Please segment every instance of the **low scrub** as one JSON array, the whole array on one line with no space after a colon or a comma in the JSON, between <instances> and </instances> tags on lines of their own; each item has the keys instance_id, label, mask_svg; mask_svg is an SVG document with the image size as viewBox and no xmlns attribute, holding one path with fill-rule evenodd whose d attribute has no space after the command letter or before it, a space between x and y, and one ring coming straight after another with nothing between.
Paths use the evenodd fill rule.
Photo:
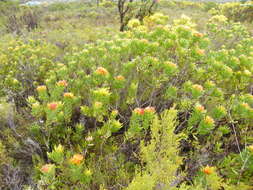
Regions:
<instances>
[{"instance_id":1,"label":"low scrub","mask_svg":"<svg viewBox=\"0 0 253 190\"><path fill-rule=\"evenodd\" d=\"M23 187L29 189L101 189L124 189L128 190L151 189L199 190L240 189L250 189L252 185L253 167L253 148L252 129L253 107L252 82L253 41L248 31L241 24L230 21L223 15L216 15L207 22L205 34L197 31L195 24L187 15L168 23L168 17L160 13L155 13L140 20L132 19L127 23L126 31L117 34L110 40L98 40L66 53L63 58L59 59L58 48L42 40L18 41L9 42L8 46L0 51L0 93L12 101L16 116L15 123L20 128L12 129L8 123L0 134L7 139L1 143L0 159L4 155L13 158L0 162L2 166L6 163L13 168L18 167L29 173L28 177L21 180ZM11 170L1 167L5 178ZM7 180L3 180L3 186L10 187Z\"/></svg>"}]
</instances>

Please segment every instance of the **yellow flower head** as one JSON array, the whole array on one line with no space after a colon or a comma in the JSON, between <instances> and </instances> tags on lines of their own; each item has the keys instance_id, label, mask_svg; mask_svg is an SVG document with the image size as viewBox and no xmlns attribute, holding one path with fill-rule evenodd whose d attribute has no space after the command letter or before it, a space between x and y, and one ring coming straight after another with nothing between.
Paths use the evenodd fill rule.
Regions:
<instances>
[{"instance_id":1,"label":"yellow flower head","mask_svg":"<svg viewBox=\"0 0 253 190\"><path fill-rule=\"evenodd\" d=\"M113 111L112 109L111 115L113 116L117 116L119 113L119 111L115 109Z\"/></svg>"},{"instance_id":2,"label":"yellow flower head","mask_svg":"<svg viewBox=\"0 0 253 190\"><path fill-rule=\"evenodd\" d=\"M177 65L176 64L169 61L165 62L165 64L166 64L173 68L177 68Z\"/></svg>"},{"instance_id":3,"label":"yellow flower head","mask_svg":"<svg viewBox=\"0 0 253 190\"><path fill-rule=\"evenodd\" d=\"M65 65L61 63L58 63L57 66L62 67Z\"/></svg>"},{"instance_id":4,"label":"yellow flower head","mask_svg":"<svg viewBox=\"0 0 253 190\"><path fill-rule=\"evenodd\" d=\"M249 70L245 69L247 70L244 70L244 74L248 76L251 76L252 74Z\"/></svg>"},{"instance_id":5,"label":"yellow flower head","mask_svg":"<svg viewBox=\"0 0 253 190\"><path fill-rule=\"evenodd\" d=\"M62 153L64 150L64 148L61 144L55 147L55 151L58 153Z\"/></svg>"},{"instance_id":6,"label":"yellow flower head","mask_svg":"<svg viewBox=\"0 0 253 190\"><path fill-rule=\"evenodd\" d=\"M196 84L192 86L193 88L201 92L203 91L203 87L200 85Z\"/></svg>"},{"instance_id":7,"label":"yellow flower head","mask_svg":"<svg viewBox=\"0 0 253 190\"><path fill-rule=\"evenodd\" d=\"M92 175L92 171L88 169L86 170L85 170L84 174L87 176L91 176Z\"/></svg>"},{"instance_id":8,"label":"yellow flower head","mask_svg":"<svg viewBox=\"0 0 253 190\"><path fill-rule=\"evenodd\" d=\"M33 103L32 106L33 108L37 108L41 105L37 102L35 103Z\"/></svg>"},{"instance_id":9,"label":"yellow flower head","mask_svg":"<svg viewBox=\"0 0 253 190\"><path fill-rule=\"evenodd\" d=\"M251 146L248 146L248 148L253 154L253 145L249 145Z\"/></svg>"},{"instance_id":10,"label":"yellow flower head","mask_svg":"<svg viewBox=\"0 0 253 190\"><path fill-rule=\"evenodd\" d=\"M64 97L67 98L73 98L74 97L73 93L72 93L66 92L68 93L64 93Z\"/></svg>"},{"instance_id":11,"label":"yellow flower head","mask_svg":"<svg viewBox=\"0 0 253 190\"><path fill-rule=\"evenodd\" d=\"M146 39L140 39L140 41L146 44L148 44L150 42Z\"/></svg>"},{"instance_id":12,"label":"yellow flower head","mask_svg":"<svg viewBox=\"0 0 253 190\"><path fill-rule=\"evenodd\" d=\"M214 123L214 121L212 117L208 116L206 116L204 120L206 124L213 125Z\"/></svg>"},{"instance_id":13,"label":"yellow flower head","mask_svg":"<svg viewBox=\"0 0 253 190\"><path fill-rule=\"evenodd\" d=\"M40 85L42 86L38 86L37 89L38 92L46 91L46 89L47 89L45 85Z\"/></svg>"}]
</instances>

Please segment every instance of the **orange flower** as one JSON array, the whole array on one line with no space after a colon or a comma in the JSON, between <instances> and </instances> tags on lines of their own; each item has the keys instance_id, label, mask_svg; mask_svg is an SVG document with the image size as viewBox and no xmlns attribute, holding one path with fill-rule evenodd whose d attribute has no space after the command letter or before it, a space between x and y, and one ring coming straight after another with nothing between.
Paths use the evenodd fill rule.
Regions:
<instances>
[{"instance_id":1,"label":"orange flower","mask_svg":"<svg viewBox=\"0 0 253 190\"><path fill-rule=\"evenodd\" d=\"M249 109L250 107L248 103L243 102L242 104L241 104L244 108Z\"/></svg>"},{"instance_id":2,"label":"orange flower","mask_svg":"<svg viewBox=\"0 0 253 190\"><path fill-rule=\"evenodd\" d=\"M58 106L58 103L54 102L48 104L48 108L53 111L54 110L56 110Z\"/></svg>"},{"instance_id":3,"label":"orange flower","mask_svg":"<svg viewBox=\"0 0 253 190\"><path fill-rule=\"evenodd\" d=\"M139 115L143 115L144 113L144 109L142 108L135 108L134 111L136 113Z\"/></svg>"},{"instance_id":4,"label":"orange flower","mask_svg":"<svg viewBox=\"0 0 253 190\"><path fill-rule=\"evenodd\" d=\"M201 49L198 49L197 52L199 55L204 55L205 54L205 50Z\"/></svg>"},{"instance_id":5,"label":"orange flower","mask_svg":"<svg viewBox=\"0 0 253 190\"><path fill-rule=\"evenodd\" d=\"M204 106L200 105L196 105L195 108L197 111L201 112L205 111L205 110Z\"/></svg>"},{"instance_id":6,"label":"orange flower","mask_svg":"<svg viewBox=\"0 0 253 190\"><path fill-rule=\"evenodd\" d=\"M201 38L204 36L202 33L197 32L193 34L195 35L193 36Z\"/></svg>"},{"instance_id":7,"label":"orange flower","mask_svg":"<svg viewBox=\"0 0 253 190\"><path fill-rule=\"evenodd\" d=\"M147 106L144 110L144 112L149 113L154 113L155 112L155 108L153 107L148 106L148 108Z\"/></svg>"},{"instance_id":8,"label":"orange flower","mask_svg":"<svg viewBox=\"0 0 253 190\"><path fill-rule=\"evenodd\" d=\"M203 172L208 175L212 174L213 173L213 169L215 168L209 166L205 166L207 167L203 168Z\"/></svg>"},{"instance_id":9,"label":"orange flower","mask_svg":"<svg viewBox=\"0 0 253 190\"><path fill-rule=\"evenodd\" d=\"M49 173L50 171L54 166L53 164L46 164L42 166L40 170L42 173Z\"/></svg>"},{"instance_id":10,"label":"orange flower","mask_svg":"<svg viewBox=\"0 0 253 190\"><path fill-rule=\"evenodd\" d=\"M107 75L108 73L108 72L105 68L101 67L98 67L96 71L95 72L100 75Z\"/></svg>"},{"instance_id":11,"label":"orange flower","mask_svg":"<svg viewBox=\"0 0 253 190\"><path fill-rule=\"evenodd\" d=\"M125 80L124 76L120 75L119 75L115 77L115 79L120 81Z\"/></svg>"},{"instance_id":12,"label":"orange flower","mask_svg":"<svg viewBox=\"0 0 253 190\"><path fill-rule=\"evenodd\" d=\"M46 89L47 89L45 85L40 85L42 86L38 86L37 89L38 92L46 91Z\"/></svg>"},{"instance_id":13,"label":"orange flower","mask_svg":"<svg viewBox=\"0 0 253 190\"><path fill-rule=\"evenodd\" d=\"M57 85L63 87L67 87L68 86L68 82L67 84L66 80L61 80L57 82Z\"/></svg>"},{"instance_id":14,"label":"orange flower","mask_svg":"<svg viewBox=\"0 0 253 190\"><path fill-rule=\"evenodd\" d=\"M74 164L78 165L82 162L84 158L83 155L79 154L75 154L70 160L71 163Z\"/></svg>"},{"instance_id":15,"label":"orange flower","mask_svg":"<svg viewBox=\"0 0 253 190\"><path fill-rule=\"evenodd\" d=\"M73 98L74 97L73 93L64 93L64 97L69 98Z\"/></svg>"}]
</instances>

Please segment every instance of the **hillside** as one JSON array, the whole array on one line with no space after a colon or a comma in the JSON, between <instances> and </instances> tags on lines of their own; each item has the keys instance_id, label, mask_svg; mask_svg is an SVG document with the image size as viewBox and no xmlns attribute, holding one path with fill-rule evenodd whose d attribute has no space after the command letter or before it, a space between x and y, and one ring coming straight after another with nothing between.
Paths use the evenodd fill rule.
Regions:
<instances>
[{"instance_id":1,"label":"hillside","mask_svg":"<svg viewBox=\"0 0 253 190\"><path fill-rule=\"evenodd\" d=\"M252 190L253 184L253 23L253 1L224 3L180 1L133 1L119 0L117 1L87 1L61 2L29 6L13 2L0 2L0 189L7 190L236 190Z\"/></svg>"}]
</instances>

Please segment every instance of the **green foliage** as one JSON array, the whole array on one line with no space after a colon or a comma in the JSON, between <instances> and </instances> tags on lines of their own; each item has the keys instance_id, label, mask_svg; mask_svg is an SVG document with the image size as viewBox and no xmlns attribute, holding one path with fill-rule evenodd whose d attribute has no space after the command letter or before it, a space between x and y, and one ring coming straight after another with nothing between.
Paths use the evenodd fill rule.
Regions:
<instances>
[{"instance_id":1,"label":"green foliage","mask_svg":"<svg viewBox=\"0 0 253 190\"><path fill-rule=\"evenodd\" d=\"M252 1L248 1L244 3L236 2L230 3L226 3L226 4L220 6L219 8L222 13L230 19L234 20L235 21L245 21L252 22L253 20L253 13L252 15L253 9L253 3Z\"/></svg>"},{"instance_id":2,"label":"green foliage","mask_svg":"<svg viewBox=\"0 0 253 190\"><path fill-rule=\"evenodd\" d=\"M163 188L169 188L176 178L177 170L182 163L182 157L181 159L178 152L179 140L179 136L175 135L174 132L176 121L177 111L173 109L169 110L165 110L161 117L160 121L157 116L153 120L150 131L151 133L151 140L147 144L143 141L141 142L140 153L141 161L145 166L137 172L136 176L128 187L127 190L147 189L151 190L159 186Z\"/></svg>"},{"instance_id":3,"label":"green foliage","mask_svg":"<svg viewBox=\"0 0 253 190\"><path fill-rule=\"evenodd\" d=\"M0 29L5 30L5 32L15 33L16 34L20 34L26 31L30 31L35 29L39 27L40 18L40 9L36 8L32 8L24 6L22 8L17 2L13 1L9 2L10 1L2 1L4 2L0 2L0 17L1 15L0 21L1 25Z\"/></svg>"},{"instance_id":4,"label":"green foliage","mask_svg":"<svg viewBox=\"0 0 253 190\"><path fill-rule=\"evenodd\" d=\"M42 19L40 31L29 31L27 37L3 36L0 53L0 94L14 103L16 109L11 110L7 103L0 104L1 120L6 120L6 116L13 112L18 119L10 122L3 121L4 126L0 133L0 137L4 139L0 147L0 158L8 155L15 165L19 165L30 171L34 184L41 189L130 189L189 189L212 190L240 188L246 189L252 186L252 146L253 142L252 133L253 104L252 83L253 40L250 31L240 23L236 23L221 15L214 15L201 27L204 31L200 32L194 20L185 15L173 20L161 13L135 15L136 11L143 11L142 6L132 7L135 3L129 5L134 14L127 17L127 31L114 33L115 23L107 37L107 31L101 31L102 37L97 41L98 35L91 23L94 21L103 23L105 18L113 22L116 15L113 4L104 1L98 8L91 5L85 7L78 4L51 4ZM185 9L192 8L204 11L216 5L187 2L182 2L177 5ZM84 38L83 30L88 23L88 34L95 33L93 37ZM172 2L166 6L175 7L178 3ZM42 28L48 26L45 34ZM41 31L44 36L38 38ZM88 22L83 18L90 17Z\"/></svg>"},{"instance_id":5,"label":"green foliage","mask_svg":"<svg viewBox=\"0 0 253 190\"><path fill-rule=\"evenodd\" d=\"M0 78L1 80L0 85L1 89L0 93L3 95L7 95L8 93L17 94L21 93L20 96L26 96L30 94L34 87L39 84L41 80L46 80L48 70L54 66L53 60L57 52L57 48L54 46L41 41L37 41L31 40L27 43L20 41L14 41L14 40L8 43L8 48L2 47L0 56L1 64L1 71ZM29 81L26 79L29 78ZM16 98L22 98L18 97Z\"/></svg>"}]
</instances>

